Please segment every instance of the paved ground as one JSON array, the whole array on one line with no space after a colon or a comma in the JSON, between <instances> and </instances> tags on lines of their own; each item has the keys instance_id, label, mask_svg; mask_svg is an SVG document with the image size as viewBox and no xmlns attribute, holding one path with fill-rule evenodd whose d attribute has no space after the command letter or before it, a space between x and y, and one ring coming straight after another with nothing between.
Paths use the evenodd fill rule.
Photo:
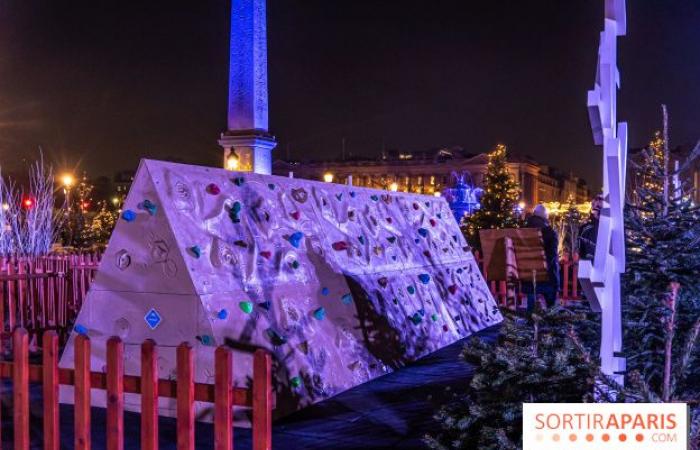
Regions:
<instances>
[{"instance_id":1,"label":"paved ground","mask_svg":"<svg viewBox=\"0 0 700 450\"><path fill-rule=\"evenodd\" d=\"M458 356L463 344L462 340L391 374L384 376L287 417L274 424L273 449L383 449L400 448L404 449L423 448L420 437L437 427L432 418L433 412L444 397L446 387L454 390L463 389L474 369L459 360ZM11 385L6 381L2 386L2 448L11 448L12 438L11 411L9 407ZM41 448L41 400L40 387L32 387L32 418L31 423L34 448ZM125 417L126 437L125 448L139 449L139 415L127 412ZM63 405L61 409L62 448L73 449L72 407ZM95 408L93 412L93 449L105 449L104 434L105 410ZM160 425L160 449L175 449L175 420L162 418ZM197 448L213 449L213 436L211 424L199 424L196 433ZM245 429L235 429L234 445L235 449L249 449L251 445L250 431ZM495 327L479 333L486 339L493 340L498 333Z\"/></svg>"}]
</instances>

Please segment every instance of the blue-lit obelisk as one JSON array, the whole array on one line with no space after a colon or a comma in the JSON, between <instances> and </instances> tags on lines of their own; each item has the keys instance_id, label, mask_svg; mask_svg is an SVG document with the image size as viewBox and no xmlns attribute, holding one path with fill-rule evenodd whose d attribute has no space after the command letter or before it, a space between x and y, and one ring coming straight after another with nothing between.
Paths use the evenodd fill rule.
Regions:
<instances>
[{"instance_id":1,"label":"blue-lit obelisk","mask_svg":"<svg viewBox=\"0 0 700 450\"><path fill-rule=\"evenodd\" d=\"M249 171L264 174L271 174L272 149L277 145L275 140L268 130L267 44L266 31L266 0L232 0L231 15L229 88L227 130L220 136L219 143L224 149L224 166L230 170Z\"/></svg>"}]
</instances>

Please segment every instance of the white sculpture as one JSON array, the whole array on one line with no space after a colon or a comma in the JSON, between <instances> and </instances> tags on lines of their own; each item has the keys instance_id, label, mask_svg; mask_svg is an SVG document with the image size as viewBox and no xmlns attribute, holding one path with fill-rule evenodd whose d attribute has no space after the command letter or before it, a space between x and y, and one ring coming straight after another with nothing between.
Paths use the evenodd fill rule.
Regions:
<instances>
[{"instance_id":1,"label":"white sculpture","mask_svg":"<svg viewBox=\"0 0 700 450\"><path fill-rule=\"evenodd\" d=\"M602 313L600 359L601 357L601 371L622 385L625 368L625 359L616 355L622 350L621 300L620 276L625 270L625 247L623 209L625 196L627 144L627 123L617 123L617 106L616 97L620 82L619 72L617 66L617 37L626 35L626 13L625 0L605 0L605 19L604 30L601 34L596 79L593 90L589 91L587 104L595 145L603 145L603 189L604 205L600 216L594 261L581 261L579 268L579 278L593 309Z\"/></svg>"}]
</instances>

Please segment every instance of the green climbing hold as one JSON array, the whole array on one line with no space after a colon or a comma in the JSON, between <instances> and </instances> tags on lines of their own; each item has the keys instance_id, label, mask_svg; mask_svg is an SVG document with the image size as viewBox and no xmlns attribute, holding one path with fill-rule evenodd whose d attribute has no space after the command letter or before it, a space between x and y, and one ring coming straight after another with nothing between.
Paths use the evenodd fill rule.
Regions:
<instances>
[{"instance_id":1,"label":"green climbing hold","mask_svg":"<svg viewBox=\"0 0 700 450\"><path fill-rule=\"evenodd\" d=\"M345 293L341 298L342 303L348 305L352 303L353 299L352 294L348 293Z\"/></svg>"},{"instance_id":2,"label":"green climbing hold","mask_svg":"<svg viewBox=\"0 0 700 450\"><path fill-rule=\"evenodd\" d=\"M236 201L232 206L232 211L236 212L240 212L242 207L240 202Z\"/></svg>"},{"instance_id":3,"label":"green climbing hold","mask_svg":"<svg viewBox=\"0 0 700 450\"><path fill-rule=\"evenodd\" d=\"M435 322L438 320L438 315L434 313L431 316L432 321Z\"/></svg>"},{"instance_id":4,"label":"green climbing hold","mask_svg":"<svg viewBox=\"0 0 700 450\"><path fill-rule=\"evenodd\" d=\"M240 301L239 304L240 309L247 314L250 314L253 310L253 303L249 301Z\"/></svg>"},{"instance_id":5,"label":"green climbing hold","mask_svg":"<svg viewBox=\"0 0 700 450\"><path fill-rule=\"evenodd\" d=\"M408 293L412 295L415 294L415 287L411 285L407 287L407 289Z\"/></svg>"},{"instance_id":6,"label":"green climbing hold","mask_svg":"<svg viewBox=\"0 0 700 450\"><path fill-rule=\"evenodd\" d=\"M414 323L412 324L417 325L421 323L422 321L422 315L421 315L417 312L409 319Z\"/></svg>"},{"instance_id":7,"label":"green climbing hold","mask_svg":"<svg viewBox=\"0 0 700 450\"><path fill-rule=\"evenodd\" d=\"M203 336L199 336L199 339L203 345L208 346L214 346L215 344L214 338L212 336L206 335L201 335Z\"/></svg>"},{"instance_id":8,"label":"green climbing hold","mask_svg":"<svg viewBox=\"0 0 700 450\"><path fill-rule=\"evenodd\" d=\"M297 388L301 386L302 382L301 378L299 376L295 376L290 379L290 383L293 388Z\"/></svg>"}]
</instances>

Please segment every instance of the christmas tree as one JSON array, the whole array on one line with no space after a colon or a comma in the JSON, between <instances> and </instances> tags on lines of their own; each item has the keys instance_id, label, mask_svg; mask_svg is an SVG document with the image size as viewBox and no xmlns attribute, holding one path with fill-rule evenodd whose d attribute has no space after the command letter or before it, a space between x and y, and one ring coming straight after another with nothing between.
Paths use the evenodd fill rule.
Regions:
<instances>
[{"instance_id":1,"label":"christmas tree","mask_svg":"<svg viewBox=\"0 0 700 450\"><path fill-rule=\"evenodd\" d=\"M522 402L579 402L592 399L598 369L594 362L595 358L587 349L585 342L577 330L587 330L586 314L558 307L533 314L531 321L524 320L506 311L497 344L486 343L477 338L472 339L465 348L462 354L463 359L477 367L467 392L457 393L453 401L439 410L436 416L441 425L441 431L425 437L425 441L431 448L444 450L449 449L512 450L522 448Z\"/></svg>"},{"instance_id":2,"label":"christmas tree","mask_svg":"<svg viewBox=\"0 0 700 450\"><path fill-rule=\"evenodd\" d=\"M628 374L628 394L643 401L681 401L696 400L700 395L700 362L698 349L700 330L700 284L697 277L700 272L700 210L691 202L688 190L680 181L683 170L690 165L700 151L699 144L678 173L669 170L670 153L668 149L667 116L664 107L664 132L659 143L659 133L644 152L641 164L637 169L642 181L637 187L634 203L627 205L626 212L627 270L623 278L623 324ZM691 431L697 440L700 417L698 409L694 407Z\"/></svg>"},{"instance_id":3,"label":"christmas tree","mask_svg":"<svg viewBox=\"0 0 700 450\"><path fill-rule=\"evenodd\" d=\"M493 151L488 154L488 161L487 170L484 181L484 191L480 203L480 208L471 215L465 222L463 230L470 244L475 247L480 248L478 233L479 229L490 229L511 228L519 226L519 218L516 208L520 194L520 187L508 170L506 156L506 146L499 143Z\"/></svg>"},{"instance_id":4,"label":"christmas tree","mask_svg":"<svg viewBox=\"0 0 700 450\"><path fill-rule=\"evenodd\" d=\"M106 202L102 201L100 210L93 218L89 230L90 241L92 245L105 246L108 242L117 220L116 214L107 209Z\"/></svg>"}]
</instances>

